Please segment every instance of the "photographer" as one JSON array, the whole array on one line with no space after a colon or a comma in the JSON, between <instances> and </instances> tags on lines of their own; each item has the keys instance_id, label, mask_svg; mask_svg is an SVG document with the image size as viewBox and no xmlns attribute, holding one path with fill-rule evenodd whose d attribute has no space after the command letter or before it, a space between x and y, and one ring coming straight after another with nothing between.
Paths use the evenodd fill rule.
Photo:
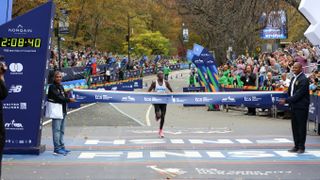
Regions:
<instances>
[{"instance_id":1,"label":"photographer","mask_svg":"<svg viewBox=\"0 0 320 180\"><path fill-rule=\"evenodd\" d=\"M0 179L1 177L1 168L3 151L5 143L5 130L3 117L2 106L2 100L4 100L7 96L8 95L8 91L5 85L4 75L7 69L7 67L3 61L4 59L4 57L0 55Z\"/></svg>"}]
</instances>

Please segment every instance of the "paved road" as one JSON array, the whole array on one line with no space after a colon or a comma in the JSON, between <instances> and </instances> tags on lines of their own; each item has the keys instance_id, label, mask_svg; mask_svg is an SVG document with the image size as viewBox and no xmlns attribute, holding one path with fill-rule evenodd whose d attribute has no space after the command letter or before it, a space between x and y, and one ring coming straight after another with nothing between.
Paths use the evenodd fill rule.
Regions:
<instances>
[{"instance_id":1,"label":"paved road","mask_svg":"<svg viewBox=\"0 0 320 180\"><path fill-rule=\"evenodd\" d=\"M161 139L157 136L158 124L154 119L153 107L149 105L109 104L92 104L85 108L69 114L66 135L66 144L72 150L71 154L64 156L52 156L52 145L50 123L43 130L42 143L47 145L47 151L39 156L19 155L4 155L3 179L153 179L320 179L320 136L307 136L307 153L300 155L286 153L292 144L290 121L260 116L252 117L244 116L241 111L218 112L208 112L206 107L184 107L180 105L169 105L165 127L165 138ZM175 72L170 82L175 91L181 91L181 87L186 86L187 71ZM144 82L149 85L153 77L146 77Z\"/></svg>"}]
</instances>

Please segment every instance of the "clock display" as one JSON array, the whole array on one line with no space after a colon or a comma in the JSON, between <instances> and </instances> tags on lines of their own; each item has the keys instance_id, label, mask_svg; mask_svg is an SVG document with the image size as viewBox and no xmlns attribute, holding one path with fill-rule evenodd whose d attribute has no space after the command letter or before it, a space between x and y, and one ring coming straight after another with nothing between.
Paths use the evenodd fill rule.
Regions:
<instances>
[{"instance_id":1,"label":"clock display","mask_svg":"<svg viewBox=\"0 0 320 180\"><path fill-rule=\"evenodd\" d=\"M23 37L18 38L0 37L0 47L4 47L19 48L29 47L36 48L40 48L41 46L41 38L21 38Z\"/></svg>"}]
</instances>

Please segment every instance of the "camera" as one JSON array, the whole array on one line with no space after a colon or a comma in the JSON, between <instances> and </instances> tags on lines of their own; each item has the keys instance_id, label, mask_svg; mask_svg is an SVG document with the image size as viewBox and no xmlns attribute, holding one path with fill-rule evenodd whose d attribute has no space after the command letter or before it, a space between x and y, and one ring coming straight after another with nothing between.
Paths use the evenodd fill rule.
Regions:
<instances>
[{"instance_id":1,"label":"camera","mask_svg":"<svg viewBox=\"0 0 320 180\"><path fill-rule=\"evenodd\" d=\"M0 55L0 73L4 74L6 72L7 68L7 66L5 64L4 60L4 56Z\"/></svg>"}]
</instances>

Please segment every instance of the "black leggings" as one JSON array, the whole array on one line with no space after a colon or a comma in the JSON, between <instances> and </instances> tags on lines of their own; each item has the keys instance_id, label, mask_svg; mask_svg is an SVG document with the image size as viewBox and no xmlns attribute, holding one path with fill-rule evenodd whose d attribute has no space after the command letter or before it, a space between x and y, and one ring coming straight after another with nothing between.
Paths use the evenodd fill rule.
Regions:
<instances>
[{"instance_id":1,"label":"black leggings","mask_svg":"<svg viewBox=\"0 0 320 180\"><path fill-rule=\"evenodd\" d=\"M167 104L154 104L155 112L156 115L157 113L157 112L161 114L160 127L160 129L162 129L164 124L166 111Z\"/></svg>"}]
</instances>

